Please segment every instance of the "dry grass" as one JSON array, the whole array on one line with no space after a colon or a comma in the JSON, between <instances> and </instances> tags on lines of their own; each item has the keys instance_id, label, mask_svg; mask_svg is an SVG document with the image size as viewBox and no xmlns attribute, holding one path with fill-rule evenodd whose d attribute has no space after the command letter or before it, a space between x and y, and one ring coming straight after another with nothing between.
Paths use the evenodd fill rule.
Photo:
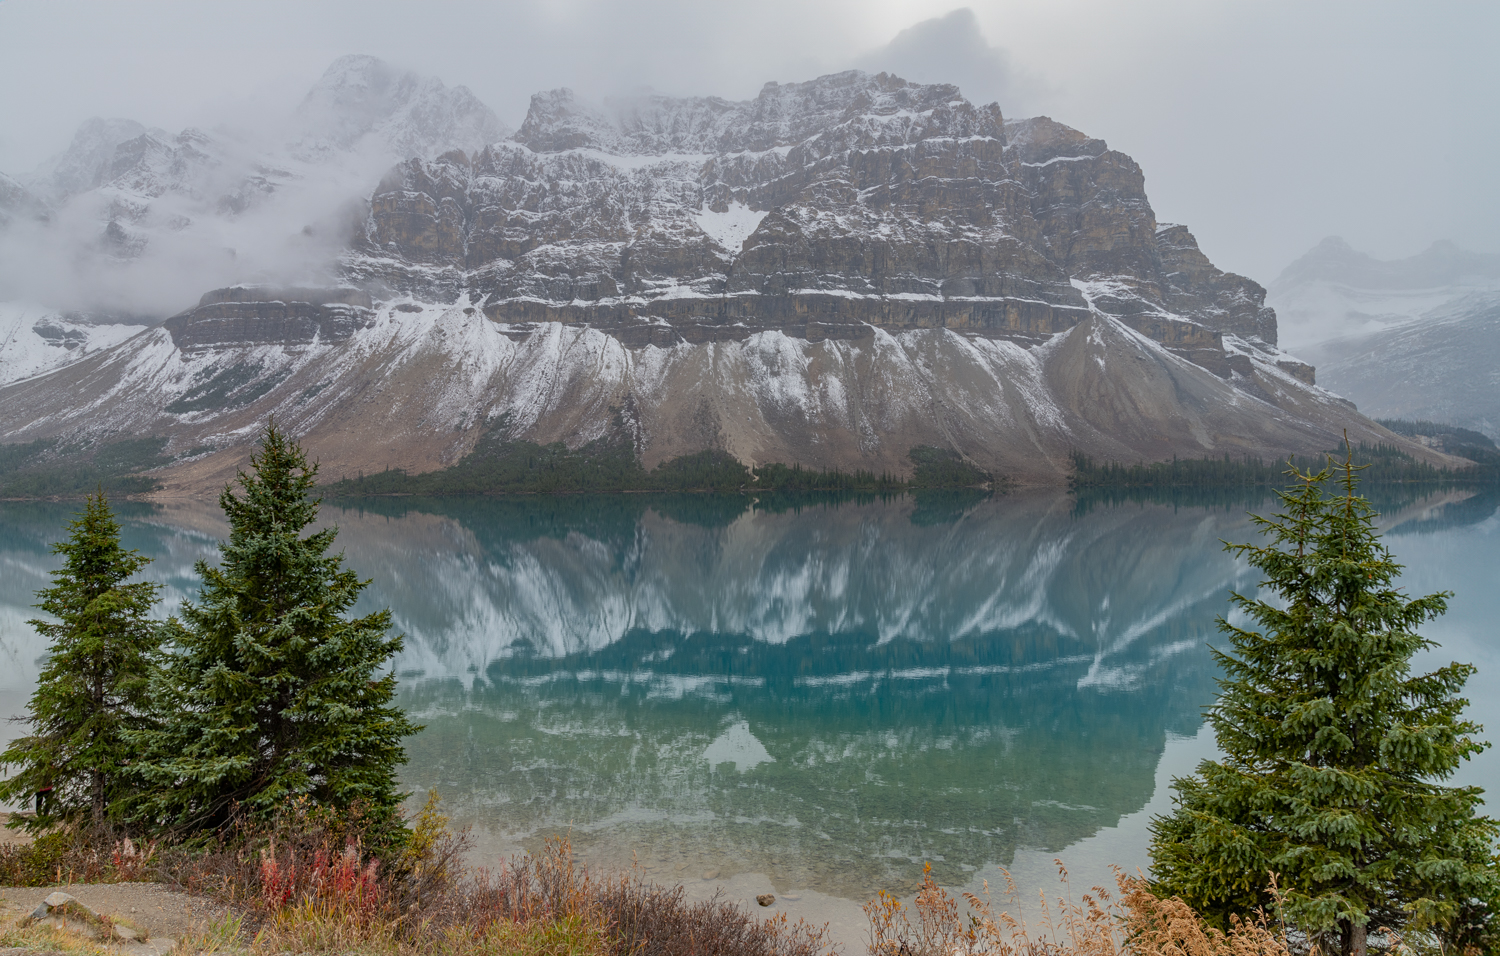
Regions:
<instances>
[{"instance_id":1,"label":"dry grass","mask_svg":"<svg viewBox=\"0 0 1500 956\"><path fill-rule=\"evenodd\" d=\"M721 954L725 956L813 956L824 951L821 932L782 917L763 921L720 899L688 904L680 887L664 887L646 882L634 873L598 878L576 865L568 841L556 838L538 855L513 858L495 869L466 872L450 864L443 891L426 893L421 905L391 905L414 894L393 892L377 861L362 857L351 844L338 857L315 849L310 857L285 850L264 849L254 888L259 892L250 915L258 924L246 946L256 953L482 954L533 956L675 956L679 954ZM204 939L203 952L229 952L223 944ZM217 940L248 935L243 927L237 933L219 932Z\"/></svg>"},{"instance_id":2,"label":"dry grass","mask_svg":"<svg viewBox=\"0 0 1500 956\"><path fill-rule=\"evenodd\" d=\"M1066 870L1058 863L1064 895L1049 899L1042 893L1038 926L994 909L986 882L984 896L953 897L935 883L927 866L923 885L910 908L885 892L864 907L870 921L870 953L874 956L1151 956L1291 956L1286 934L1272 927L1263 913L1251 921L1238 921L1228 935L1206 924L1180 899L1163 900L1150 893L1145 880L1116 871L1117 894L1098 886L1075 902L1068 887ZM1018 902L1015 885L1006 874L1009 904Z\"/></svg>"},{"instance_id":3,"label":"dry grass","mask_svg":"<svg viewBox=\"0 0 1500 956\"><path fill-rule=\"evenodd\" d=\"M824 932L801 921L792 923L783 915L768 920L752 916L738 906L717 898L692 904L685 900L682 886L667 887L645 881L634 871L599 879L576 866L567 839L553 839L541 854L516 858L494 871L477 871L458 895L471 915L466 922L477 931L490 921L509 921L525 927L572 920L597 930L607 945L603 952L624 956L670 956L711 953L726 956L813 956L824 951Z\"/></svg>"},{"instance_id":4,"label":"dry grass","mask_svg":"<svg viewBox=\"0 0 1500 956\"><path fill-rule=\"evenodd\" d=\"M721 899L689 903L682 888L647 883L637 871L600 878L576 865L567 840L552 840L541 854L516 857L491 870L466 869L467 832L452 833L434 795L411 822L411 836L397 849L370 845L371 833L356 815L336 818L306 806L295 807L271 828L237 831L205 844L141 842L109 830L65 831L44 835L28 847L0 847L0 881L17 885L148 880L172 884L231 905L239 913L179 942L179 952L210 954L336 953L406 956L421 953L538 956L673 956L691 954L734 956L814 956L825 951L822 931L784 918L761 919Z\"/></svg>"},{"instance_id":5,"label":"dry grass","mask_svg":"<svg viewBox=\"0 0 1500 956\"><path fill-rule=\"evenodd\" d=\"M11 923L0 929L0 948L18 948L48 952L60 952L78 954L82 956L104 956L110 952L104 945L87 935L54 928L50 926L35 925L23 927Z\"/></svg>"},{"instance_id":6,"label":"dry grass","mask_svg":"<svg viewBox=\"0 0 1500 956\"><path fill-rule=\"evenodd\" d=\"M434 796L412 822L411 838L397 850L371 851L358 816L336 819L299 806L268 830L236 833L211 845L141 843L104 831L47 834L28 847L0 846L0 881L31 886L62 881L151 880L170 883L230 903L238 912L181 941L177 952L218 956L331 953L377 956L707 956L815 956L828 950L824 931L782 916L763 920L720 898L695 903L686 901L684 887L650 884L636 871L599 877L576 865L568 840L556 838L541 853L513 858L490 870L465 868L467 833L450 831ZM952 896L925 873L923 886L910 907L884 892L868 905L871 956L1290 956L1296 947L1262 913L1224 933L1207 925L1181 900L1154 897L1144 880L1117 872L1114 891L1098 886L1075 902L1060 863L1062 895L1041 898L1036 926L994 907L988 894ZM101 952L96 942L47 927L0 927L0 944L83 953ZM1016 903L1016 888L1006 875L1007 904Z\"/></svg>"}]
</instances>

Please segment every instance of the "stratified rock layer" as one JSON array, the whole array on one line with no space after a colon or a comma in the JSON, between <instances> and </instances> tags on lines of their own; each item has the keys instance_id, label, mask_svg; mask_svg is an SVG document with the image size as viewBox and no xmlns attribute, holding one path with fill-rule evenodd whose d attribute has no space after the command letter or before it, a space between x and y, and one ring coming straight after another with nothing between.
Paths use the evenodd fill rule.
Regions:
<instances>
[{"instance_id":1,"label":"stratified rock layer","mask_svg":"<svg viewBox=\"0 0 1500 956\"><path fill-rule=\"evenodd\" d=\"M74 434L168 433L177 447L220 446L225 451L177 469L184 485L219 480L244 458L246 440L269 413L307 437L334 476L391 465L420 471L458 461L486 428L502 424L509 437L580 444L612 433L630 438L645 464L715 447L748 461L907 472L913 445L948 446L986 469L1024 479L1059 480L1073 451L1126 461L1227 453L1269 456L1331 448L1340 438L1402 442L1314 383L1313 369L1276 349L1276 321L1258 284L1214 268L1185 227L1157 223L1137 163L1103 143L1044 117L1005 123L997 106L970 105L955 88L851 72L798 84L769 84L751 102L646 97L588 108L566 91L538 94L513 140L398 164L374 190L363 231L342 262L342 281L370 299L343 292L228 290L113 351L0 391L3 441Z\"/></svg>"},{"instance_id":2,"label":"stratified rock layer","mask_svg":"<svg viewBox=\"0 0 1500 956\"><path fill-rule=\"evenodd\" d=\"M1139 167L1128 157L1044 117L1006 125L997 106L972 106L951 86L918 86L893 77L851 72L800 84L768 85L754 101L643 99L612 104L609 114L582 108L566 90L537 96L515 141L399 166L375 189L362 252L346 261L351 277L430 300L467 291L497 322L588 322L634 344L740 338L772 327L811 337L861 335L860 328L951 328L989 337L1036 340L1074 326L1094 307L1124 319L1166 344L1223 366L1222 333L1262 347L1275 346L1275 321L1257 284L1215 269L1183 226L1157 228Z\"/></svg>"}]
</instances>

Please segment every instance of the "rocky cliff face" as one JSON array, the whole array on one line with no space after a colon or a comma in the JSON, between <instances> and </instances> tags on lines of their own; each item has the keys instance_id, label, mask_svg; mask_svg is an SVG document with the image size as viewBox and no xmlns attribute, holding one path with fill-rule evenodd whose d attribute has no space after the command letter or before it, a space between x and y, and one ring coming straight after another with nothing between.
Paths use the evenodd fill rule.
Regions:
<instances>
[{"instance_id":1,"label":"rocky cliff face","mask_svg":"<svg viewBox=\"0 0 1500 956\"><path fill-rule=\"evenodd\" d=\"M1215 269L1184 226L1158 226L1145 195L1143 174L1132 159L1046 117L1005 124L997 106L974 107L952 86L917 86L893 77L852 72L801 84L768 85L754 101L648 99L609 104L607 112L584 108L566 90L538 95L514 142L400 165L375 190L362 248L345 262L351 277L430 300L465 291L500 323L586 322L636 344L740 338L771 327L814 336L863 336L866 329L950 328L974 335L1034 341L1070 328L1096 310L1114 316L1223 375L1231 374L1230 353L1240 346L1277 358L1275 318L1256 283Z\"/></svg>"},{"instance_id":2,"label":"rocky cliff face","mask_svg":"<svg viewBox=\"0 0 1500 956\"><path fill-rule=\"evenodd\" d=\"M228 291L109 354L4 390L4 441L123 426L226 449L183 475L219 475L243 454L244 435L272 412L320 444L322 458L347 472L389 464L420 470L456 461L496 422L512 437L576 445L614 432L629 438L647 465L712 446L744 459L905 472L912 445L944 444L990 470L1045 481L1065 474L1070 450L1123 461L1232 452L1266 456L1331 447L1346 427L1355 438L1399 441L1314 384L1312 368L1278 351L1276 321L1258 284L1214 268L1185 227L1157 223L1136 162L1047 117L1007 123L997 107L969 104L955 88L851 71L801 84L769 84L750 102L649 97L585 106L565 90L539 94L512 140L401 162L372 191L365 225L339 264L342 285L366 295ZM64 387L80 400L62 409L55 396Z\"/></svg>"}]
</instances>

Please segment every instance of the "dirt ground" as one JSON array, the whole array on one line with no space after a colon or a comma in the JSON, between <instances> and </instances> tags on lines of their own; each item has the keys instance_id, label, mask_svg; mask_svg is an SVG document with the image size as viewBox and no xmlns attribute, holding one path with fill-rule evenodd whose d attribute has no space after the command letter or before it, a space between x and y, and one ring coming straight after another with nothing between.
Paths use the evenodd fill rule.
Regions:
<instances>
[{"instance_id":1,"label":"dirt ground","mask_svg":"<svg viewBox=\"0 0 1500 956\"><path fill-rule=\"evenodd\" d=\"M16 845L30 843L32 839L31 835L22 830L10 829L7 825L12 816L11 813L0 812L0 845Z\"/></svg>"},{"instance_id":2,"label":"dirt ground","mask_svg":"<svg viewBox=\"0 0 1500 956\"><path fill-rule=\"evenodd\" d=\"M68 893L95 912L144 929L150 938L166 937L179 938L199 932L213 922L231 914L229 909L204 898L183 893L155 883L64 884L50 887L0 887L0 918L15 918L35 909L48 894L58 891Z\"/></svg>"},{"instance_id":3,"label":"dirt ground","mask_svg":"<svg viewBox=\"0 0 1500 956\"><path fill-rule=\"evenodd\" d=\"M61 884L47 887L0 887L0 921L10 921L32 911L52 892L61 891L71 895L84 905L98 913L144 930L149 938L180 938L198 933L214 922L232 914L232 910L205 898L183 893L157 883ZM23 831L5 828L11 814L0 813L0 844L21 844L30 842L31 836ZM0 956L28 956L33 950L0 948Z\"/></svg>"}]
</instances>

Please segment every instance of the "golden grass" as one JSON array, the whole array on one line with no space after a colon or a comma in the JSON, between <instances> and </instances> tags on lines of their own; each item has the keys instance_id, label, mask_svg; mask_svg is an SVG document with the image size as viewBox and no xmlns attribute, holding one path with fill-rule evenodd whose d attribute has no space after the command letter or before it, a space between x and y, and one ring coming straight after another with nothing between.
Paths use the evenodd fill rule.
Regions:
<instances>
[{"instance_id":1,"label":"golden grass","mask_svg":"<svg viewBox=\"0 0 1500 956\"><path fill-rule=\"evenodd\" d=\"M1059 860L1059 872L1066 895L1040 899L1040 922L1036 926L993 907L987 882L984 895L952 896L935 883L927 866L923 886L909 907L884 891L864 907L870 921L871 956L1143 956L1291 956L1285 933L1272 927L1263 913L1253 920L1237 921L1228 935L1206 924L1180 899L1163 900L1151 893L1143 879L1116 871L1117 894L1098 886L1075 903L1067 886L1067 875ZM1017 903L1016 887L1007 873L1008 902Z\"/></svg>"},{"instance_id":2,"label":"golden grass","mask_svg":"<svg viewBox=\"0 0 1500 956\"><path fill-rule=\"evenodd\" d=\"M58 952L88 956L118 956L118 950L111 950L91 935L58 928L44 924L21 925L25 916L7 920L0 927L0 948L20 948L51 952Z\"/></svg>"},{"instance_id":3,"label":"golden grass","mask_svg":"<svg viewBox=\"0 0 1500 956\"><path fill-rule=\"evenodd\" d=\"M246 943L181 951L203 954L252 954L256 955L337 953L364 956L415 956L420 953L435 956L604 956L612 949L602 930L579 915L524 923L501 918L478 929L453 925L415 939L398 931L398 927L351 921L346 914L301 904L284 911Z\"/></svg>"}]
</instances>

